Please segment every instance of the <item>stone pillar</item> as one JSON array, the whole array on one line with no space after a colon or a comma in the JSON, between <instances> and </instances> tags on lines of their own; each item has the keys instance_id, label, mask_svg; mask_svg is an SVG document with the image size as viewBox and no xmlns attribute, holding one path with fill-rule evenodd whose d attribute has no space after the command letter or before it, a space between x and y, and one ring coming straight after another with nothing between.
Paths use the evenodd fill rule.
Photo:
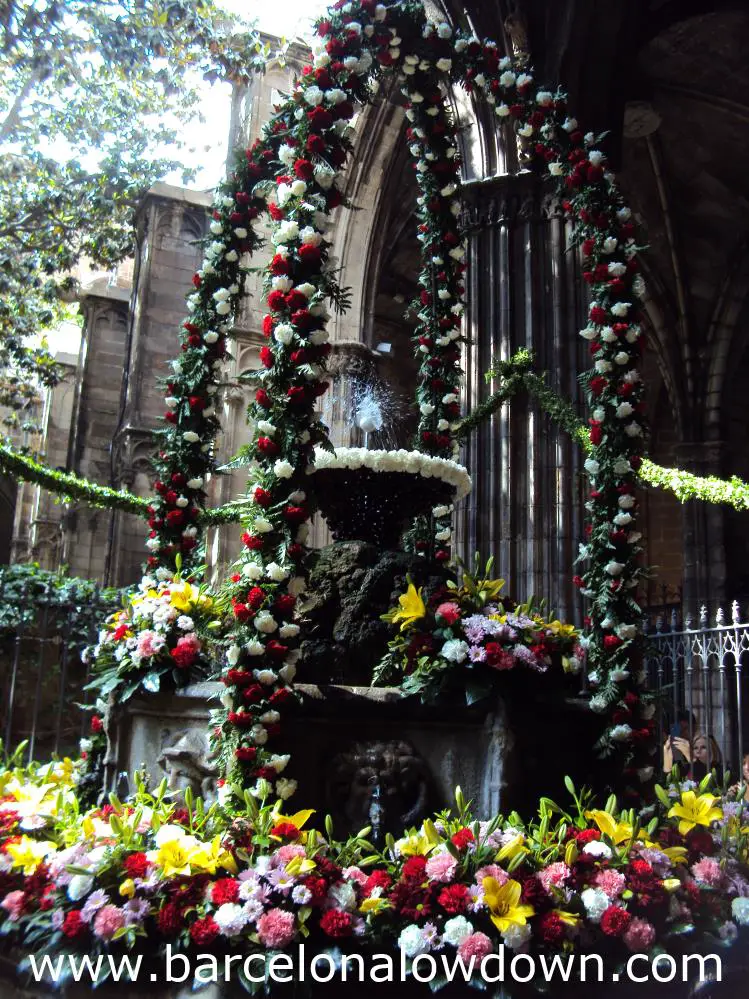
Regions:
<instances>
[{"instance_id":1,"label":"stone pillar","mask_svg":"<svg viewBox=\"0 0 749 999\"><path fill-rule=\"evenodd\" d=\"M471 411L500 386L484 379L494 360L507 360L522 346L534 351L537 371L547 371L550 385L568 399L579 399L577 376L586 364L578 335L584 316L576 254L567 251L568 232L560 211L537 177L524 173L467 184L465 190L469 246L466 329L469 340L465 353L465 411ZM473 491L458 514L456 542L463 557L495 555L495 571L508 580L515 598L546 597L557 614L580 621L583 606L571 582L584 518L580 449L522 394L475 430L462 455L474 479Z\"/></svg>"},{"instance_id":2,"label":"stone pillar","mask_svg":"<svg viewBox=\"0 0 749 999\"><path fill-rule=\"evenodd\" d=\"M701 602L707 602L710 612L734 598L726 590L727 577L725 539L725 513L720 505L695 501L682 504L684 543L683 606L694 614ZM724 442L690 442L674 445L675 466L700 476L721 476L725 451Z\"/></svg>"}]
</instances>

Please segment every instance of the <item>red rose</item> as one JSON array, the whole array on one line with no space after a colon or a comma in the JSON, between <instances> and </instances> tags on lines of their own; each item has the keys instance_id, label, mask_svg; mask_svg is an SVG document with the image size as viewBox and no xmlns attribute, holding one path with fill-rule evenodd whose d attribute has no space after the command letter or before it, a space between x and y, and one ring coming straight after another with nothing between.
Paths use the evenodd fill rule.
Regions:
<instances>
[{"instance_id":1,"label":"red rose","mask_svg":"<svg viewBox=\"0 0 749 999\"><path fill-rule=\"evenodd\" d=\"M286 703L291 700L293 696L288 687L280 687L270 696L269 701L272 705L281 705Z\"/></svg>"},{"instance_id":2,"label":"red rose","mask_svg":"<svg viewBox=\"0 0 749 999\"><path fill-rule=\"evenodd\" d=\"M291 594L281 594L276 597L275 603L275 607L280 614L285 616L292 613L296 604L296 598Z\"/></svg>"},{"instance_id":3,"label":"red rose","mask_svg":"<svg viewBox=\"0 0 749 999\"><path fill-rule=\"evenodd\" d=\"M307 117L311 131L318 133L330 128L333 123L333 117L330 112L321 107L316 107L307 113ZM332 40L327 44L330 45L336 40Z\"/></svg>"},{"instance_id":4,"label":"red rose","mask_svg":"<svg viewBox=\"0 0 749 999\"><path fill-rule=\"evenodd\" d=\"M283 211L274 203L268 203L268 211L274 221L281 221L285 216Z\"/></svg>"},{"instance_id":5,"label":"red rose","mask_svg":"<svg viewBox=\"0 0 749 999\"><path fill-rule=\"evenodd\" d=\"M203 398L199 396L190 396L188 400L191 409L202 411L207 405L207 401Z\"/></svg>"},{"instance_id":6,"label":"red rose","mask_svg":"<svg viewBox=\"0 0 749 999\"><path fill-rule=\"evenodd\" d=\"M260 702L266 697L262 687L256 682L245 688L242 693L242 699L247 704L255 704Z\"/></svg>"},{"instance_id":7,"label":"red rose","mask_svg":"<svg viewBox=\"0 0 749 999\"><path fill-rule=\"evenodd\" d=\"M307 394L304 388L300 386L293 386L287 390L287 396L291 405L302 405L306 402Z\"/></svg>"},{"instance_id":8,"label":"red rose","mask_svg":"<svg viewBox=\"0 0 749 999\"><path fill-rule=\"evenodd\" d=\"M600 396L608 385L607 379L602 376L596 376L590 380L589 385L591 394L596 397Z\"/></svg>"},{"instance_id":9,"label":"red rose","mask_svg":"<svg viewBox=\"0 0 749 999\"><path fill-rule=\"evenodd\" d=\"M592 323L600 325L604 323L606 319L606 310L599 306L595 306L590 309L589 316Z\"/></svg>"},{"instance_id":10,"label":"red rose","mask_svg":"<svg viewBox=\"0 0 749 999\"><path fill-rule=\"evenodd\" d=\"M194 274L192 280L193 285L196 289L200 288L202 281L201 277L197 274Z\"/></svg>"},{"instance_id":11,"label":"red rose","mask_svg":"<svg viewBox=\"0 0 749 999\"><path fill-rule=\"evenodd\" d=\"M292 314L291 318L292 324L299 328L301 330L311 329L315 324L316 320L306 308L300 308Z\"/></svg>"},{"instance_id":12,"label":"red rose","mask_svg":"<svg viewBox=\"0 0 749 999\"><path fill-rule=\"evenodd\" d=\"M191 940L196 946L201 947L209 946L215 941L219 934L219 928L212 916L209 915L204 918L196 920L191 926L189 931Z\"/></svg>"},{"instance_id":13,"label":"red rose","mask_svg":"<svg viewBox=\"0 0 749 999\"><path fill-rule=\"evenodd\" d=\"M257 749L254 747L249 747L243 746L237 748L235 751L235 758L239 761L245 763L251 763L256 759L257 753Z\"/></svg>"},{"instance_id":14,"label":"red rose","mask_svg":"<svg viewBox=\"0 0 749 999\"><path fill-rule=\"evenodd\" d=\"M260 360L263 366L267 369L273 368L274 362L274 357L270 348L266 346L261 348L259 354Z\"/></svg>"},{"instance_id":15,"label":"red rose","mask_svg":"<svg viewBox=\"0 0 749 999\"><path fill-rule=\"evenodd\" d=\"M288 274L290 265L288 260L279 254L275 254L269 266L270 270L273 275L280 276ZM271 324L272 326L272 321L271 317L265 317L264 324L266 319L271 319Z\"/></svg>"},{"instance_id":16,"label":"red rose","mask_svg":"<svg viewBox=\"0 0 749 999\"><path fill-rule=\"evenodd\" d=\"M91 719L90 728L92 733L97 734L103 731L104 727L103 721L99 715L93 715Z\"/></svg>"},{"instance_id":17,"label":"red rose","mask_svg":"<svg viewBox=\"0 0 749 999\"><path fill-rule=\"evenodd\" d=\"M245 546L250 550L258 550L263 548L264 543L262 537L254 536L246 532L242 534L241 538Z\"/></svg>"},{"instance_id":18,"label":"red rose","mask_svg":"<svg viewBox=\"0 0 749 999\"><path fill-rule=\"evenodd\" d=\"M258 389L255 394L255 399L256 403L264 408L270 408L271 404L270 398L267 392L263 389Z\"/></svg>"},{"instance_id":19,"label":"red rose","mask_svg":"<svg viewBox=\"0 0 749 999\"><path fill-rule=\"evenodd\" d=\"M601 421L589 420L590 428L589 434L590 442L593 446L600 445L602 441L602 426Z\"/></svg>"},{"instance_id":20,"label":"red rose","mask_svg":"<svg viewBox=\"0 0 749 999\"><path fill-rule=\"evenodd\" d=\"M289 505L284 508L283 515L287 522L291 524L300 524L307 520L308 516L308 512L306 507Z\"/></svg>"},{"instance_id":21,"label":"red rose","mask_svg":"<svg viewBox=\"0 0 749 999\"><path fill-rule=\"evenodd\" d=\"M619 647L622 643L622 639L615 635L605 635L603 641L604 647L608 650L613 650Z\"/></svg>"},{"instance_id":22,"label":"red rose","mask_svg":"<svg viewBox=\"0 0 749 999\"><path fill-rule=\"evenodd\" d=\"M270 658L281 662L285 657L289 650L289 647L274 639L270 639L266 644L265 649L267 654Z\"/></svg>"}]
</instances>

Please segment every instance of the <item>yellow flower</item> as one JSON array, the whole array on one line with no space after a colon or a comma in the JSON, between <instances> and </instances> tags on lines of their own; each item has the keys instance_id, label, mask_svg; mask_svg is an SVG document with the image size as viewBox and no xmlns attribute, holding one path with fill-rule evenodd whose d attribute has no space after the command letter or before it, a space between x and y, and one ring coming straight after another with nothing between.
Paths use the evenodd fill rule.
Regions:
<instances>
[{"instance_id":1,"label":"yellow flower","mask_svg":"<svg viewBox=\"0 0 749 999\"><path fill-rule=\"evenodd\" d=\"M687 863L687 851L685 847L669 847L661 850L669 859L674 864Z\"/></svg>"},{"instance_id":2,"label":"yellow flower","mask_svg":"<svg viewBox=\"0 0 749 999\"><path fill-rule=\"evenodd\" d=\"M500 849L495 858L498 863L504 863L511 860L519 854L524 854L529 852L525 844L525 838L523 834L519 833Z\"/></svg>"},{"instance_id":3,"label":"yellow flower","mask_svg":"<svg viewBox=\"0 0 749 999\"><path fill-rule=\"evenodd\" d=\"M316 868L316 863L308 857L294 856L291 861L286 864L286 872L292 876L296 876L309 873Z\"/></svg>"},{"instance_id":4,"label":"yellow flower","mask_svg":"<svg viewBox=\"0 0 749 999\"><path fill-rule=\"evenodd\" d=\"M697 796L694 791L689 790L682 793L681 801L673 806L668 813L669 818L675 817L680 819L678 830L681 835L685 835L697 825L709 827L712 822L720 820L723 816L722 808L715 806L720 799L708 793Z\"/></svg>"},{"instance_id":5,"label":"yellow flower","mask_svg":"<svg viewBox=\"0 0 749 999\"><path fill-rule=\"evenodd\" d=\"M400 631L403 631L418 620L424 617L426 613L426 607L421 595L423 588L416 589L413 583L409 582L407 591L399 597L400 608L388 615L391 623L401 622Z\"/></svg>"},{"instance_id":6,"label":"yellow flower","mask_svg":"<svg viewBox=\"0 0 749 999\"><path fill-rule=\"evenodd\" d=\"M490 917L493 923L502 934L512 926L520 926L525 925L528 918L534 915L533 906L520 904L521 886L518 882L511 879L501 886L494 878L488 877L483 879L484 901L490 912Z\"/></svg>"},{"instance_id":7,"label":"yellow flower","mask_svg":"<svg viewBox=\"0 0 749 999\"><path fill-rule=\"evenodd\" d=\"M576 634L576 630L574 624L567 624L558 620L554 620L548 623L548 627L553 635L563 638L573 638ZM542 620L538 623L544 623Z\"/></svg>"},{"instance_id":8,"label":"yellow flower","mask_svg":"<svg viewBox=\"0 0 749 999\"><path fill-rule=\"evenodd\" d=\"M662 884L663 888L669 893L672 893L679 889L681 885L680 879L676 878L663 879Z\"/></svg>"},{"instance_id":9,"label":"yellow flower","mask_svg":"<svg viewBox=\"0 0 749 999\"><path fill-rule=\"evenodd\" d=\"M11 857L13 861L13 866L22 868L24 875L28 876L33 875L38 867L49 855L57 850L56 844L49 841L37 841L23 835L20 840L7 846L6 851Z\"/></svg>"},{"instance_id":10,"label":"yellow flower","mask_svg":"<svg viewBox=\"0 0 749 999\"><path fill-rule=\"evenodd\" d=\"M391 907L391 903L387 899L379 897L370 897L363 900L359 908L359 912L366 914L377 914Z\"/></svg>"},{"instance_id":11,"label":"yellow flower","mask_svg":"<svg viewBox=\"0 0 749 999\"><path fill-rule=\"evenodd\" d=\"M616 845L629 841L632 837L634 832L633 827L629 823L617 821L609 812L603 810L595 809L586 812L585 817L594 820L600 831Z\"/></svg>"},{"instance_id":12,"label":"yellow flower","mask_svg":"<svg viewBox=\"0 0 749 999\"><path fill-rule=\"evenodd\" d=\"M395 850L402 856L424 856L430 853L440 842L440 837L432 821L427 819L418 832L413 832L395 842Z\"/></svg>"},{"instance_id":13,"label":"yellow flower","mask_svg":"<svg viewBox=\"0 0 749 999\"><path fill-rule=\"evenodd\" d=\"M218 868L222 868L235 875L238 869L235 861L231 854L222 846L221 836L217 835L210 843L198 843L189 854L189 861L194 870L215 875Z\"/></svg>"},{"instance_id":14,"label":"yellow flower","mask_svg":"<svg viewBox=\"0 0 749 999\"><path fill-rule=\"evenodd\" d=\"M163 876L167 878L179 875L189 875L191 871L191 857L195 851L194 843L187 837L171 840L164 842L152 858L156 865L162 869Z\"/></svg>"},{"instance_id":15,"label":"yellow flower","mask_svg":"<svg viewBox=\"0 0 749 999\"><path fill-rule=\"evenodd\" d=\"M119 886L119 896L127 898L131 898L135 895L136 887L133 879L127 879Z\"/></svg>"},{"instance_id":16,"label":"yellow flower","mask_svg":"<svg viewBox=\"0 0 749 999\"><path fill-rule=\"evenodd\" d=\"M573 929L576 929L582 923L582 918L578 915L565 910L555 909L553 911L563 923Z\"/></svg>"}]
</instances>

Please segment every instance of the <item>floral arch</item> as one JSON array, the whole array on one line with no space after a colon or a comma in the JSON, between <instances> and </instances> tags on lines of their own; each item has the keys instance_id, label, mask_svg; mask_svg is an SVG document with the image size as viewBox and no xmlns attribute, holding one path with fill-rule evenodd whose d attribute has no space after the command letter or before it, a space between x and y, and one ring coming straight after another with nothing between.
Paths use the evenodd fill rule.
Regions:
<instances>
[{"instance_id":1,"label":"floral arch","mask_svg":"<svg viewBox=\"0 0 749 999\"><path fill-rule=\"evenodd\" d=\"M460 155L453 114L445 99L446 88L458 84L517 140L524 165L554 179L582 252L592 296L588 325L580 332L590 347L591 369L586 376L591 452L585 466L591 481L584 573L575 579L591 602L587 646L593 708L610 716L602 750L624 746L627 771L636 786L650 779L651 714L639 669L637 585L641 574L636 487L644 437L642 385L638 369L643 340L637 321L638 273L634 227L596 137L578 126L561 91L547 90L535 80L524 56L503 56L497 44L427 20L419 3L363 3L337 3L318 25L314 59L217 196L203 267L195 276L179 357L167 387L167 421L150 519L149 570L173 570L177 553L188 564L198 563L201 510L217 424L214 403L217 375L241 295L243 262L260 244L255 219L267 212L272 219L271 258L266 268L267 314L263 322L262 370L250 413L256 429L248 451L253 471L241 555L232 578L231 596L236 622L225 680L233 701L222 726L222 748L229 772L244 781L268 770L266 744L279 732L278 710L295 675L299 627L291 620L304 583L305 544L315 503L307 472L327 434L315 415L316 401L323 392L329 342L327 301L339 302L342 295L330 263L329 216L346 198L339 176L354 151L349 123L358 104L369 104L381 77L398 72L406 102L407 138L420 192L417 202L422 259L414 347L419 361L417 450L452 464L459 421L461 325L465 294L465 247L459 224ZM436 523L436 559L449 559L449 513ZM246 686L259 668L271 687L248 706Z\"/></svg>"}]
</instances>

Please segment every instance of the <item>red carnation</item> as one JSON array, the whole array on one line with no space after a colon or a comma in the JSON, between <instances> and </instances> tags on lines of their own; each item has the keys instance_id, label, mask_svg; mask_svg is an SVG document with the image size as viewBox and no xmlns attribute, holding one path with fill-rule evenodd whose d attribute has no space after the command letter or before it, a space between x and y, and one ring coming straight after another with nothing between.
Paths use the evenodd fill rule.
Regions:
<instances>
[{"instance_id":1,"label":"red carnation","mask_svg":"<svg viewBox=\"0 0 749 999\"><path fill-rule=\"evenodd\" d=\"M191 940L196 946L201 947L209 946L215 941L219 934L219 928L212 916L209 915L204 918L196 920L191 926L189 931Z\"/></svg>"},{"instance_id":2,"label":"red carnation","mask_svg":"<svg viewBox=\"0 0 749 999\"><path fill-rule=\"evenodd\" d=\"M321 136L313 134L308 137L306 145L306 148L308 152L316 154L324 154L326 150L326 145Z\"/></svg>"},{"instance_id":3,"label":"red carnation","mask_svg":"<svg viewBox=\"0 0 749 999\"><path fill-rule=\"evenodd\" d=\"M596 376L590 380L589 386L592 396L599 397L608 385L607 379L602 376Z\"/></svg>"},{"instance_id":4,"label":"red carnation","mask_svg":"<svg viewBox=\"0 0 749 999\"><path fill-rule=\"evenodd\" d=\"M312 162L306 159L298 159L294 165L294 172L298 179L306 181L310 180L313 176L314 170Z\"/></svg>"},{"instance_id":5,"label":"red carnation","mask_svg":"<svg viewBox=\"0 0 749 999\"><path fill-rule=\"evenodd\" d=\"M600 421L592 420L589 421L590 427L589 436L590 442L593 446L597 446L601 444L602 440L602 425Z\"/></svg>"},{"instance_id":6,"label":"red carnation","mask_svg":"<svg viewBox=\"0 0 749 999\"><path fill-rule=\"evenodd\" d=\"M235 751L235 757L239 762L248 763L252 763L256 759L257 753L257 749L254 747L247 747L243 746L237 748Z\"/></svg>"},{"instance_id":7,"label":"red carnation","mask_svg":"<svg viewBox=\"0 0 749 999\"><path fill-rule=\"evenodd\" d=\"M129 878L136 879L141 879L145 877L148 869L148 861L146 855L141 852L130 854L123 862L123 867Z\"/></svg>"},{"instance_id":8,"label":"red carnation","mask_svg":"<svg viewBox=\"0 0 749 999\"><path fill-rule=\"evenodd\" d=\"M239 883L236 879L230 878L219 878L213 885L211 891L211 899L214 904L218 906L228 903L234 903L238 901L239 895Z\"/></svg>"},{"instance_id":9,"label":"red carnation","mask_svg":"<svg viewBox=\"0 0 749 999\"><path fill-rule=\"evenodd\" d=\"M544 914L539 921L538 929L540 933L542 941L551 945L558 945L565 939L565 929L563 921L556 912L551 911Z\"/></svg>"},{"instance_id":10,"label":"red carnation","mask_svg":"<svg viewBox=\"0 0 749 999\"><path fill-rule=\"evenodd\" d=\"M269 456L273 456L278 454L280 450L279 445L272 438L264 437L259 437L256 443L259 451L263 454Z\"/></svg>"},{"instance_id":11,"label":"red carnation","mask_svg":"<svg viewBox=\"0 0 749 999\"><path fill-rule=\"evenodd\" d=\"M262 537L254 536L246 532L242 534L241 538L245 546L250 550L257 550L262 549L264 543Z\"/></svg>"},{"instance_id":12,"label":"red carnation","mask_svg":"<svg viewBox=\"0 0 749 999\"><path fill-rule=\"evenodd\" d=\"M93 715L91 719L90 726L91 732L95 734L102 732L104 728L104 724L102 718L97 715Z\"/></svg>"},{"instance_id":13,"label":"red carnation","mask_svg":"<svg viewBox=\"0 0 749 999\"><path fill-rule=\"evenodd\" d=\"M270 270L273 275L280 276L288 274L290 268L289 261L284 257L277 253L272 259L269 266ZM266 316L264 320L264 332L266 332L265 327L266 320L270 320L269 324L272 329L272 317Z\"/></svg>"},{"instance_id":14,"label":"red carnation","mask_svg":"<svg viewBox=\"0 0 749 999\"><path fill-rule=\"evenodd\" d=\"M595 306L591 308L589 313L590 319L594 324L602 325L606 319L606 310L599 306Z\"/></svg>"},{"instance_id":15,"label":"red carnation","mask_svg":"<svg viewBox=\"0 0 749 999\"><path fill-rule=\"evenodd\" d=\"M291 594L279 594L275 601L275 607L281 615L287 615L293 612L296 602L296 598Z\"/></svg>"},{"instance_id":16,"label":"red carnation","mask_svg":"<svg viewBox=\"0 0 749 999\"><path fill-rule=\"evenodd\" d=\"M271 835L279 838L293 840L299 838L299 828L292 823L288 822L283 822L274 826L271 831Z\"/></svg>"},{"instance_id":17,"label":"red carnation","mask_svg":"<svg viewBox=\"0 0 749 999\"><path fill-rule=\"evenodd\" d=\"M72 910L66 914L62 927L62 933L69 939L77 939L83 936L87 933L89 928L87 923L81 918L80 910Z\"/></svg>"},{"instance_id":18,"label":"red carnation","mask_svg":"<svg viewBox=\"0 0 749 999\"><path fill-rule=\"evenodd\" d=\"M363 886L363 892L365 896L369 896L377 887L384 891L388 889L392 883L392 879L386 871L382 870L375 870L367 879Z\"/></svg>"},{"instance_id":19,"label":"red carnation","mask_svg":"<svg viewBox=\"0 0 749 999\"><path fill-rule=\"evenodd\" d=\"M242 693L242 699L247 704L253 704L258 703L264 699L265 695L263 689L259 684L254 683L245 688Z\"/></svg>"},{"instance_id":20,"label":"red carnation","mask_svg":"<svg viewBox=\"0 0 749 999\"><path fill-rule=\"evenodd\" d=\"M286 297L283 292L274 289L268 296L267 302L270 310L276 312L284 308L286 301Z\"/></svg>"},{"instance_id":21,"label":"red carnation","mask_svg":"<svg viewBox=\"0 0 749 999\"><path fill-rule=\"evenodd\" d=\"M291 404L296 405L304 404L307 398L307 394L304 388L300 386L292 386L287 391L287 396Z\"/></svg>"},{"instance_id":22,"label":"red carnation","mask_svg":"<svg viewBox=\"0 0 749 999\"><path fill-rule=\"evenodd\" d=\"M609 650L614 650L622 644L622 639L615 635L605 635L603 641L604 647Z\"/></svg>"},{"instance_id":23,"label":"red carnation","mask_svg":"<svg viewBox=\"0 0 749 999\"><path fill-rule=\"evenodd\" d=\"M350 913L334 909L329 909L322 916L320 920L320 928L329 936L333 938L338 938L350 936L353 931L353 920Z\"/></svg>"},{"instance_id":24,"label":"red carnation","mask_svg":"<svg viewBox=\"0 0 749 999\"><path fill-rule=\"evenodd\" d=\"M271 404L271 401L266 390L262 389L258 389L255 394L255 399L256 403L264 408L270 408Z\"/></svg>"},{"instance_id":25,"label":"red carnation","mask_svg":"<svg viewBox=\"0 0 749 999\"><path fill-rule=\"evenodd\" d=\"M603 932L608 936L622 936L629 927L632 917L630 913L618 906L613 905L606 909L601 918L600 925Z\"/></svg>"},{"instance_id":26,"label":"red carnation","mask_svg":"<svg viewBox=\"0 0 749 999\"><path fill-rule=\"evenodd\" d=\"M285 295L285 301L288 308L292 313L304 309L307 303L306 295L294 289Z\"/></svg>"},{"instance_id":27,"label":"red carnation","mask_svg":"<svg viewBox=\"0 0 749 999\"><path fill-rule=\"evenodd\" d=\"M292 324L302 330L306 330L312 328L315 323L315 319L306 308L300 308L292 314L291 318Z\"/></svg>"},{"instance_id":28,"label":"red carnation","mask_svg":"<svg viewBox=\"0 0 749 999\"><path fill-rule=\"evenodd\" d=\"M253 587L248 594L246 600L247 604L255 610L259 609L265 600L266 593L259 587Z\"/></svg>"},{"instance_id":29,"label":"red carnation","mask_svg":"<svg viewBox=\"0 0 749 999\"><path fill-rule=\"evenodd\" d=\"M308 120L311 131L318 133L330 128L333 123L333 117L331 113L321 107L316 107L307 113Z\"/></svg>"},{"instance_id":30,"label":"red carnation","mask_svg":"<svg viewBox=\"0 0 749 999\"><path fill-rule=\"evenodd\" d=\"M286 703L294 697L288 687L280 687L269 697L269 702L274 705L278 705Z\"/></svg>"},{"instance_id":31,"label":"red carnation","mask_svg":"<svg viewBox=\"0 0 749 999\"><path fill-rule=\"evenodd\" d=\"M285 216L283 211L274 203L268 203L268 211L274 221L281 221Z\"/></svg>"},{"instance_id":32,"label":"red carnation","mask_svg":"<svg viewBox=\"0 0 749 999\"><path fill-rule=\"evenodd\" d=\"M308 516L308 512L306 507L290 505L284 508L283 515L287 522L291 524L299 524L304 522Z\"/></svg>"},{"instance_id":33,"label":"red carnation","mask_svg":"<svg viewBox=\"0 0 749 999\"><path fill-rule=\"evenodd\" d=\"M426 879L426 858L419 856L413 856L408 859L403 866L402 875L405 881L420 883Z\"/></svg>"},{"instance_id":34,"label":"red carnation","mask_svg":"<svg viewBox=\"0 0 749 999\"><path fill-rule=\"evenodd\" d=\"M157 916L157 922L158 928L163 936L171 937L175 936L182 926L182 914L179 905L174 901L170 901L160 910Z\"/></svg>"},{"instance_id":35,"label":"red carnation","mask_svg":"<svg viewBox=\"0 0 749 999\"><path fill-rule=\"evenodd\" d=\"M300 261L306 265L312 265L318 263L321 259L321 252L319 247L308 244L303 244L298 250Z\"/></svg>"},{"instance_id":36,"label":"red carnation","mask_svg":"<svg viewBox=\"0 0 749 999\"><path fill-rule=\"evenodd\" d=\"M284 659L289 650L288 646L285 645L275 639L269 639L265 647L266 653L271 659L281 661Z\"/></svg>"},{"instance_id":37,"label":"red carnation","mask_svg":"<svg viewBox=\"0 0 749 999\"><path fill-rule=\"evenodd\" d=\"M451 915L456 915L465 911L470 897L468 890L463 884L454 884L445 887L440 893L438 897L438 902L447 913Z\"/></svg>"},{"instance_id":38,"label":"red carnation","mask_svg":"<svg viewBox=\"0 0 749 999\"><path fill-rule=\"evenodd\" d=\"M270 348L266 346L261 348L259 354L260 360L263 366L267 369L272 368L274 363L274 357Z\"/></svg>"},{"instance_id":39,"label":"red carnation","mask_svg":"<svg viewBox=\"0 0 749 999\"><path fill-rule=\"evenodd\" d=\"M470 843L474 842L475 838L473 832L468 827L464 827L457 831L451 838L452 843L460 850L466 849Z\"/></svg>"},{"instance_id":40,"label":"red carnation","mask_svg":"<svg viewBox=\"0 0 749 999\"><path fill-rule=\"evenodd\" d=\"M600 840L601 835L598 829L586 829L579 832L573 833L576 844L580 850L581 849L590 842Z\"/></svg>"}]
</instances>

